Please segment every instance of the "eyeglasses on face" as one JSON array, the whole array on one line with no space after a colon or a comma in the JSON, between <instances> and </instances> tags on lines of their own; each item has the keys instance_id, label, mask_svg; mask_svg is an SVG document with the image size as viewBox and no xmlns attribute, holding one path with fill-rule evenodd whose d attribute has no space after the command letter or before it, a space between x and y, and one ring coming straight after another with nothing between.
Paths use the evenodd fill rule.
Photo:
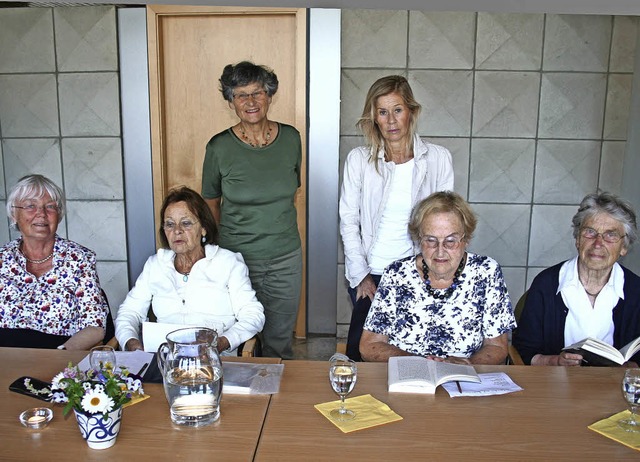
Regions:
<instances>
[{"instance_id":1,"label":"eyeglasses on face","mask_svg":"<svg viewBox=\"0 0 640 462\"><path fill-rule=\"evenodd\" d=\"M258 90L249 94L245 93L242 93L234 94L233 97L236 101L238 101L242 103L247 102L251 97L255 100L259 100L263 99L266 95L266 91L264 90Z\"/></svg>"},{"instance_id":2,"label":"eyeglasses on face","mask_svg":"<svg viewBox=\"0 0 640 462\"><path fill-rule=\"evenodd\" d=\"M183 220L178 223L174 223L176 222L169 220L164 222L162 226L165 232L173 232L179 228L184 231L188 231L192 229L196 222L188 220Z\"/></svg>"},{"instance_id":3,"label":"eyeglasses on face","mask_svg":"<svg viewBox=\"0 0 640 462\"><path fill-rule=\"evenodd\" d=\"M420 243L429 249L435 249L439 247L441 243L445 250L454 250L458 248L464 239L464 235L460 236L449 236L440 241L434 236L421 236Z\"/></svg>"},{"instance_id":4,"label":"eyeglasses on face","mask_svg":"<svg viewBox=\"0 0 640 462\"><path fill-rule=\"evenodd\" d=\"M29 204L22 206L13 205L12 208L20 209L24 211L25 213L30 214L35 214L41 208L45 213L50 214L57 214L59 211L59 206L55 203L50 203L43 205Z\"/></svg>"},{"instance_id":5,"label":"eyeglasses on face","mask_svg":"<svg viewBox=\"0 0 640 462\"><path fill-rule=\"evenodd\" d=\"M618 243L626 234L622 235L616 231L612 230L605 231L601 233L592 228L588 227L581 228L580 235L584 238L590 240L595 240L599 235L606 243Z\"/></svg>"}]
</instances>

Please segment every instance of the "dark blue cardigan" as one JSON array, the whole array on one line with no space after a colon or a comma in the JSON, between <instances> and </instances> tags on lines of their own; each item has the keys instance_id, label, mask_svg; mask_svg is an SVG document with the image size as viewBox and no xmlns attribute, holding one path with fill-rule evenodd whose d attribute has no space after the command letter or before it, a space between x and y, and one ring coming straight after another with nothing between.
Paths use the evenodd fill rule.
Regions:
<instances>
[{"instance_id":1,"label":"dark blue cardigan","mask_svg":"<svg viewBox=\"0 0 640 462\"><path fill-rule=\"evenodd\" d=\"M564 335L565 323L568 310L564 303L561 293L556 294L559 284L559 273L563 262L547 269L537 275L528 291L525 306L518 322L518 326L513 335L513 343L522 357L525 364L530 364L531 360L536 354L551 355L558 355L564 346ZM619 349L640 336L640 277L623 266L625 300L620 299L612 313L614 325L614 346ZM640 352L633 356L632 360L640 364Z\"/></svg>"}]
</instances>

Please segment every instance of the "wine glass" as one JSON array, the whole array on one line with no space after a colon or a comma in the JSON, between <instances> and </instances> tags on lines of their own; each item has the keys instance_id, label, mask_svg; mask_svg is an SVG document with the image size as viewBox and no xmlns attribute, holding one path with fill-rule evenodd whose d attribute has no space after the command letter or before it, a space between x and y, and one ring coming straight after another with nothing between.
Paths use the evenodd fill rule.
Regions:
<instances>
[{"instance_id":1,"label":"wine glass","mask_svg":"<svg viewBox=\"0 0 640 462\"><path fill-rule=\"evenodd\" d=\"M640 422L637 415L640 404L640 369L637 368L633 369L626 369L622 382L622 393L629 406L631 413L630 417L619 421L618 424L621 428L629 432L640 432Z\"/></svg>"},{"instance_id":2,"label":"wine glass","mask_svg":"<svg viewBox=\"0 0 640 462\"><path fill-rule=\"evenodd\" d=\"M331 357L329 375L331 384L334 391L340 396L341 402L340 407L331 411L330 416L334 419L340 421L347 421L353 419L356 415L354 411L345 408L345 398L354 388L357 378L357 368L355 362L341 354L337 354Z\"/></svg>"},{"instance_id":3,"label":"wine glass","mask_svg":"<svg viewBox=\"0 0 640 462\"><path fill-rule=\"evenodd\" d=\"M116 355L115 351L113 347L109 345L98 345L100 346L93 347L90 351L89 361L92 369L96 370L100 370L104 369L113 370L116 368Z\"/></svg>"}]
</instances>

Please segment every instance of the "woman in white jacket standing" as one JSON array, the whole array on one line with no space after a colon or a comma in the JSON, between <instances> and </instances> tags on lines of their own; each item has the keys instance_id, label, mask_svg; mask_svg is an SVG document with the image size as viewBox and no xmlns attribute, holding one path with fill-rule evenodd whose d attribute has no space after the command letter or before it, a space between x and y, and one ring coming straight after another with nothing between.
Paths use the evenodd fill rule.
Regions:
<instances>
[{"instance_id":1,"label":"woman in white jacket standing","mask_svg":"<svg viewBox=\"0 0 640 462\"><path fill-rule=\"evenodd\" d=\"M414 205L435 191L453 190L454 176L451 155L447 148L424 142L416 133L416 126L421 107L414 98L410 85L403 76L394 75L381 78L372 85L367 94L362 115L357 124L365 137L366 145L353 149L349 154L345 163L339 208L340 216L340 230L344 246L346 277L349 283L349 292L353 305L353 309L347 344L347 355L355 360L361 360L359 345L362 329L384 268L393 261L414 254L413 245L407 227L411 210Z\"/></svg>"}]
</instances>

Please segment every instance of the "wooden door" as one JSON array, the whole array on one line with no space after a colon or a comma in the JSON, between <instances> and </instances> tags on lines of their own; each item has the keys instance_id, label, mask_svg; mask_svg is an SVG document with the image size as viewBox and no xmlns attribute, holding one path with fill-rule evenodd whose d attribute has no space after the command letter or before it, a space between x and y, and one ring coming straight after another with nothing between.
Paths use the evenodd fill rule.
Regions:
<instances>
[{"instance_id":1,"label":"wooden door","mask_svg":"<svg viewBox=\"0 0 640 462\"><path fill-rule=\"evenodd\" d=\"M295 126L301 133L303 150L302 185L296 198L299 228L305 256L306 238L306 69L306 10L300 9L152 5L147 7L154 198L154 204L157 230L161 203L167 191L174 186L185 185L197 191L201 190L202 166L206 144L213 135L235 124L238 119L220 94L218 80L225 65L247 60L270 67L277 73L280 84L269 111L269 118ZM301 300L296 327L296 336L304 337L306 333L306 289L306 258L303 262L303 283Z\"/></svg>"}]
</instances>

